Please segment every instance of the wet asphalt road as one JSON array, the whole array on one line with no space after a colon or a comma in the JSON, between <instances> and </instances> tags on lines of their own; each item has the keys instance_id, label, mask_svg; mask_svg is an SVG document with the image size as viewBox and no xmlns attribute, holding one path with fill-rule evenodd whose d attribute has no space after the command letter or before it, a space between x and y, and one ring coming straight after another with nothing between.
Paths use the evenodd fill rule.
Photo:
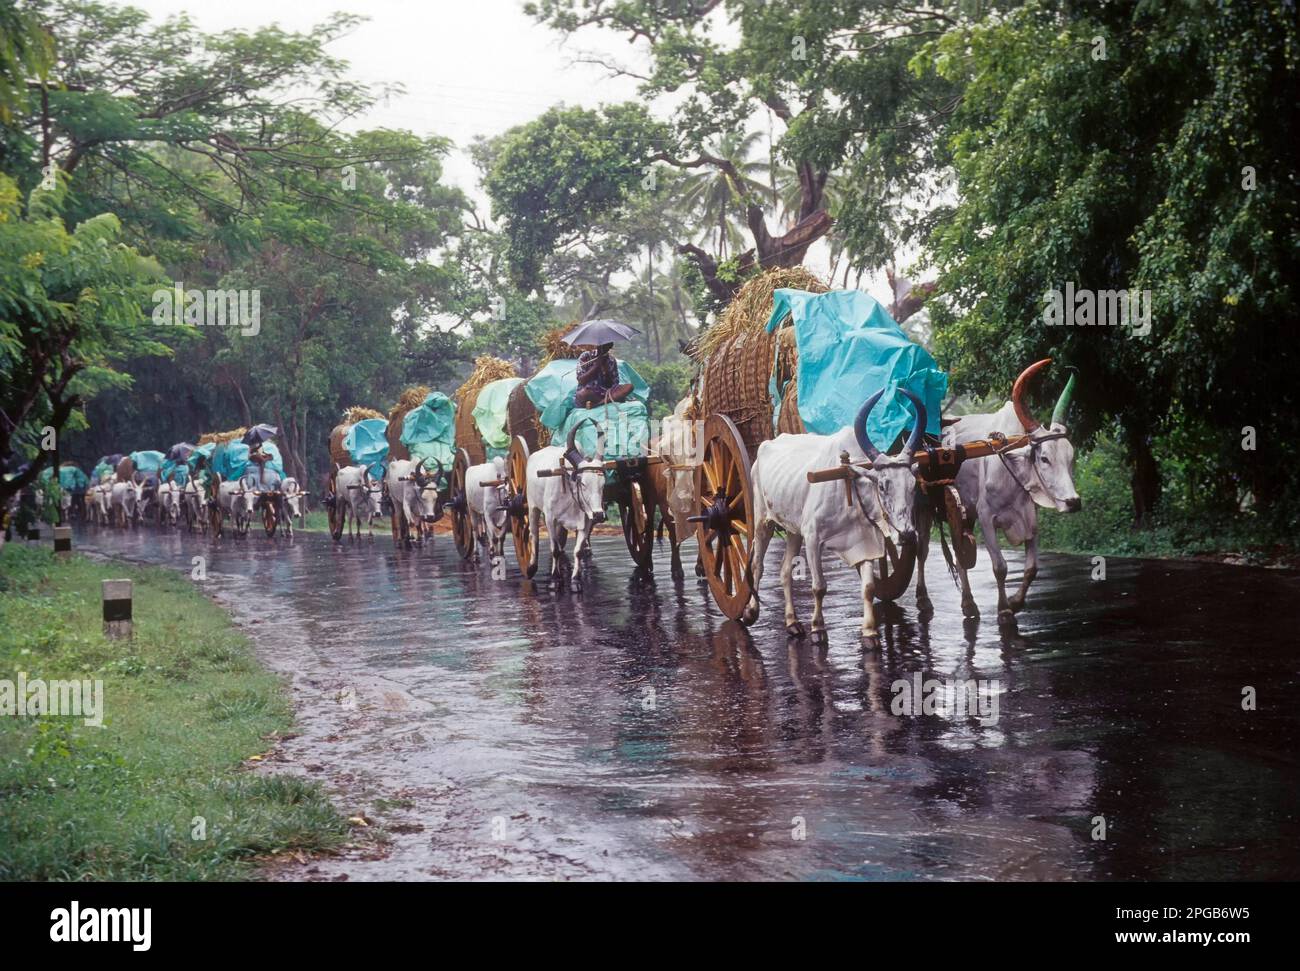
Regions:
<instances>
[{"instance_id":1,"label":"wet asphalt road","mask_svg":"<svg viewBox=\"0 0 1300 971\"><path fill-rule=\"evenodd\" d=\"M459 559L448 535L430 549L398 553L387 536L335 545L323 534L212 540L145 529L137 532L81 531L79 547L190 571L193 555L207 556L206 591L228 605L255 638L261 658L290 681L302 734L285 742L271 770L320 778L348 814L365 817L370 838L341 857L273 870L287 879L703 879L1030 880L1295 879L1300 876L1300 692L1300 577L1292 573L1188 562L1108 560L1106 580L1092 581L1090 559L1047 554L1016 631L998 630L994 586L983 549L973 577L984 620L965 623L938 553L931 558L932 619L919 619L910 595L881 613L880 649L863 647L855 576L828 569L828 647L788 638L782 630L778 573L781 541L771 544L760 620L750 631L721 618L701 581L671 581L664 548L653 581L635 578L620 538L600 538L580 597L521 580L508 543L506 579ZM895 713L916 677L975 681L984 712ZM805 620L812 605L806 581L796 585ZM1246 686L1257 691L1258 711L1241 710Z\"/></svg>"}]
</instances>

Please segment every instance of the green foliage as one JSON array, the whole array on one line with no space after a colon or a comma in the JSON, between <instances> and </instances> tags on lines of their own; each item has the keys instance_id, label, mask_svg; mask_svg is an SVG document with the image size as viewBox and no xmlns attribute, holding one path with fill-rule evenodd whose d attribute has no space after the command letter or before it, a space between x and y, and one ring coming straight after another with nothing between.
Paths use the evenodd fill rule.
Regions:
<instances>
[{"instance_id":1,"label":"green foliage","mask_svg":"<svg viewBox=\"0 0 1300 971\"><path fill-rule=\"evenodd\" d=\"M548 110L536 120L506 133L491 150L491 161L483 183L493 203L493 216L501 221L508 243L506 257L514 284L524 292L540 291L545 282L543 264L551 252L580 244L598 219L619 213L646 177L646 167L665 134L640 104L624 104L593 110L559 107Z\"/></svg>"},{"instance_id":2,"label":"green foliage","mask_svg":"<svg viewBox=\"0 0 1300 971\"><path fill-rule=\"evenodd\" d=\"M99 566L79 557L58 561L47 552L9 545L0 552L0 677L101 679L105 727L86 726L81 718L57 716L0 717L0 878L8 880L117 880L248 879L255 858L289 850L320 851L340 846L347 828L318 785L295 779L244 774L240 763L265 751L292 723L279 679L258 666L247 639L233 629L225 612L199 595L187 580L166 570L128 570L135 586L135 638L129 643L105 640L99 628L99 582L123 574L121 565ZM194 817L206 820L206 839L191 838Z\"/></svg>"}]
</instances>

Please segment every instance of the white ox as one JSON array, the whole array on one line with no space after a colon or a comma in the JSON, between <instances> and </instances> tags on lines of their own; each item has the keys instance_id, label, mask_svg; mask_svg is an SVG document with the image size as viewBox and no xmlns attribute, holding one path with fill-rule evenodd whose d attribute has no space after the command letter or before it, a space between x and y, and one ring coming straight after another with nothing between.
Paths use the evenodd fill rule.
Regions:
<instances>
[{"instance_id":1,"label":"white ox","mask_svg":"<svg viewBox=\"0 0 1300 971\"><path fill-rule=\"evenodd\" d=\"M392 530L395 544L408 547L417 542L422 546L427 535L432 542L431 524L440 518L439 486L444 470L439 462L436 474L425 470L426 459L415 463L407 458L390 462L385 477L385 484L392 507Z\"/></svg>"},{"instance_id":2,"label":"white ox","mask_svg":"<svg viewBox=\"0 0 1300 971\"><path fill-rule=\"evenodd\" d=\"M156 496L159 506L159 525L176 526L179 521L181 509L181 491L174 481L169 479L159 484L156 491Z\"/></svg>"},{"instance_id":3,"label":"white ox","mask_svg":"<svg viewBox=\"0 0 1300 971\"><path fill-rule=\"evenodd\" d=\"M208 499L206 490L195 475L190 475L181 491L180 499L190 530L197 524L201 532L206 534L208 527L207 503Z\"/></svg>"},{"instance_id":4,"label":"white ox","mask_svg":"<svg viewBox=\"0 0 1300 971\"><path fill-rule=\"evenodd\" d=\"M361 523L366 522L369 535L373 539L373 521L380 514L382 487L371 478L368 468L360 466L348 466L337 469L335 486L338 505L336 509L336 515L342 516L342 528L346 531L349 513L353 521L353 537L359 539Z\"/></svg>"},{"instance_id":5,"label":"white ox","mask_svg":"<svg viewBox=\"0 0 1300 971\"><path fill-rule=\"evenodd\" d=\"M466 502L474 535L487 546L490 558L503 555L504 538L508 530L508 487L505 458L498 456L487 462L472 466L466 471L465 478ZM476 543L475 554L477 559L478 552Z\"/></svg>"},{"instance_id":6,"label":"white ox","mask_svg":"<svg viewBox=\"0 0 1300 971\"><path fill-rule=\"evenodd\" d=\"M247 478L235 481L222 480L218 477L216 492L217 502L224 516L228 515L234 526L236 534L241 536L246 534L253 519L255 509L256 495L253 486L253 481Z\"/></svg>"},{"instance_id":7,"label":"white ox","mask_svg":"<svg viewBox=\"0 0 1300 971\"><path fill-rule=\"evenodd\" d=\"M560 577L560 561L564 557L568 530L576 532L571 579L574 591L581 591L581 551L589 543L592 526L605 520L603 493L605 481L603 455L605 440L603 431L599 433L594 455L585 456L577 448L575 438L579 425L570 430L565 447L552 445L538 450L528 457L526 472L528 513L534 557L528 572L530 577L535 575L540 557L540 529L542 518L546 523L552 554L551 577Z\"/></svg>"},{"instance_id":8,"label":"white ox","mask_svg":"<svg viewBox=\"0 0 1300 971\"><path fill-rule=\"evenodd\" d=\"M296 478L290 476L283 479L281 486L285 509L287 513L287 524L290 536L292 533L292 520L297 517L301 528L305 528L305 506L307 495L302 489Z\"/></svg>"},{"instance_id":9,"label":"white ox","mask_svg":"<svg viewBox=\"0 0 1300 971\"><path fill-rule=\"evenodd\" d=\"M1022 399L1026 383L1052 360L1047 358L1030 366L1015 380L1011 400L995 413L966 415L944 430L943 445L949 447L999 436L1030 435L1030 446L962 463L956 482L963 506L978 520L999 590L998 623L1009 623L1024 605L1027 591L1037 572L1037 506L1062 512L1077 512L1082 506L1073 481L1074 453L1064 422L1075 380L1072 374L1058 400L1049 426L1045 427L1029 412ZM1008 599L1004 588L1008 567L998 544L997 531L1001 530L1012 545L1025 545L1024 569L1019 591ZM930 606L924 572L929 536L929 510L918 507L917 525L920 541L918 552L917 605L923 610ZM979 616L965 570L958 565L964 615L972 619Z\"/></svg>"},{"instance_id":10,"label":"white ox","mask_svg":"<svg viewBox=\"0 0 1300 971\"><path fill-rule=\"evenodd\" d=\"M916 485L911 460L928 418L922 401L904 389L898 389L913 403L918 419L900 456L883 455L870 441L866 425L870 412L884 392L875 392L861 407L853 426L831 435L785 434L761 444L752 468L756 530L750 565L754 595L746 609L745 621L752 623L758 612L757 589L762 576L764 556L776 526L787 533L781 576L785 599L785 625L789 634L802 637L804 630L796 615L793 596L793 564L804 546L814 597L812 635L819 641L826 637L823 607L826 584L821 564L822 549L830 550L859 572L863 603L862 636L876 636L873 602L875 583L872 561L885 555L884 538L897 544L916 542L911 530ZM846 494L845 479L810 484L807 473L842 466L841 453L847 453L852 495Z\"/></svg>"},{"instance_id":11,"label":"white ox","mask_svg":"<svg viewBox=\"0 0 1300 971\"><path fill-rule=\"evenodd\" d=\"M86 499L88 506L90 520L97 525L107 526L110 521L112 481L106 478L87 489Z\"/></svg>"},{"instance_id":12,"label":"white ox","mask_svg":"<svg viewBox=\"0 0 1300 971\"><path fill-rule=\"evenodd\" d=\"M138 520L142 501L143 485L132 481L116 481L111 484L109 502L111 516L120 527L125 528Z\"/></svg>"}]
</instances>

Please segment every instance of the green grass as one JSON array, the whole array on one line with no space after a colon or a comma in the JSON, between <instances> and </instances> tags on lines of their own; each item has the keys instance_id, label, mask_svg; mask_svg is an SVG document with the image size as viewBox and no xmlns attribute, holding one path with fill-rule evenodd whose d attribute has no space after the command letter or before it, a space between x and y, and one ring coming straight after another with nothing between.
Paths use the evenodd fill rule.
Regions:
<instances>
[{"instance_id":1,"label":"green grass","mask_svg":"<svg viewBox=\"0 0 1300 971\"><path fill-rule=\"evenodd\" d=\"M278 679L259 665L246 638L232 627L226 612L200 595L189 580L169 571L99 564L80 557L56 562L51 552L8 545L0 551L0 678L83 678L103 680L104 728L86 726L81 718L0 716L0 880L225 880L254 878L257 858L288 850L325 851L343 843L348 828L317 785L294 778L252 774L241 767L245 759L266 752L291 725L291 712ZM134 580L135 640L106 641L101 632L100 579L128 576ZM192 838L197 816L206 822L206 839Z\"/></svg>"}]
</instances>

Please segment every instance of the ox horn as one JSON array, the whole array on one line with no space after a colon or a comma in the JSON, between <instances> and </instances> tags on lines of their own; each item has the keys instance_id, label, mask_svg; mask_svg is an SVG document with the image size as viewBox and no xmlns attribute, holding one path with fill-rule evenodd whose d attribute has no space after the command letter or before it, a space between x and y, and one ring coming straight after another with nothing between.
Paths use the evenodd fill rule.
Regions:
<instances>
[{"instance_id":1,"label":"ox horn","mask_svg":"<svg viewBox=\"0 0 1300 971\"><path fill-rule=\"evenodd\" d=\"M1050 357L1031 364L1023 371L1016 380L1013 386L1011 399L1016 416L1027 432L1032 432L1041 427L1041 423L1029 412L1022 399L1025 387L1029 380L1041 370L1051 363Z\"/></svg>"},{"instance_id":2,"label":"ox horn","mask_svg":"<svg viewBox=\"0 0 1300 971\"><path fill-rule=\"evenodd\" d=\"M880 453L871 441L867 431L867 419L870 413L883 394L885 389L880 389L867 399L857 414L854 424L854 433L858 444L869 460L874 462Z\"/></svg>"},{"instance_id":3,"label":"ox horn","mask_svg":"<svg viewBox=\"0 0 1300 971\"><path fill-rule=\"evenodd\" d=\"M578 452L576 441L576 433L582 426L591 422L591 418L585 418L573 426L567 436L565 456L576 468L579 463L574 457Z\"/></svg>"},{"instance_id":4,"label":"ox horn","mask_svg":"<svg viewBox=\"0 0 1300 971\"><path fill-rule=\"evenodd\" d=\"M1052 413L1051 424L1064 426L1066 416L1072 397L1076 380L1076 375L1072 371Z\"/></svg>"},{"instance_id":5,"label":"ox horn","mask_svg":"<svg viewBox=\"0 0 1300 971\"><path fill-rule=\"evenodd\" d=\"M905 446L906 453L914 453L920 444L928 421L927 410L920 398L910 391L904 388L898 388L899 392L905 396L911 402L916 413L916 423Z\"/></svg>"}]
</instances>

